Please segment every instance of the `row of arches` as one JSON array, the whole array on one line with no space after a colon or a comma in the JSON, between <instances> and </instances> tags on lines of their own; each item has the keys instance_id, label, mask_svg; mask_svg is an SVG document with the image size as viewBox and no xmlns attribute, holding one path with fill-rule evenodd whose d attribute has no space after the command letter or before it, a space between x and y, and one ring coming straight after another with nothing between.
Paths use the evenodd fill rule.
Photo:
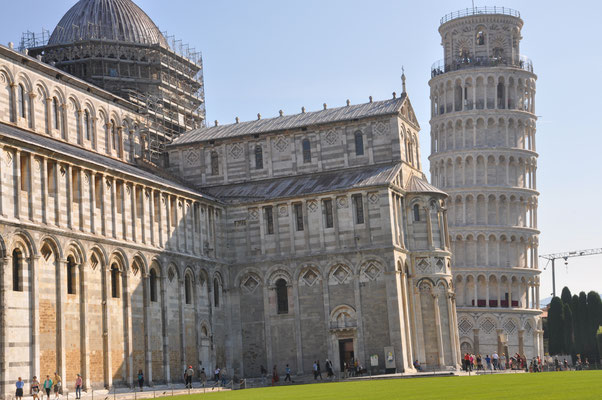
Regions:
<instances>
[{"instance_id":1,"label":"row of arches","mask_svg":"<svg viewBox=\"0 0 602 400\"><path fill-rule=\"evenodd\" d=\"M520 274L509 274L495 273L491 274L479 273L474 274L464 273L454 275L454 279L456 292L457 304L460 307L503 308L514 308L539 309L539 281L537 277Z\"/></svg>"},{"instance_id":2,"label":"row of arches","mask_svg":"<svg viewBox=\"0 0 602 400\"><path fill-rule=\"evenodd\" d=\"M148 383L178 381L182 380L180 372L185 365L202 366L209 370L216 360L216 353L213 347L213 316L223 312L224 280L218 266L200 266L192 260L172 260L155 255L115 248L108 248L100 244L83 244L79 241L68 239L64 241L47 234L36 240L26 231L18 231L13 233L7 247L2 239L3 258L11 267L14 294L2 297L3 308L28 304L31 315L21 321L31 321L31 329L37 330L29 342L16 344L23 347L23 359L15 360L25 366L18 373L26 376L39 375L56 371L65 376L81 373L86 387L99 387L110 386L115 382L132 384L137 370L143 370ZM41 317L44 322L41 326L35 322ZM39 352L29 351L38 348Z\"/></svg>"},{"instance_id":3,"label":"row of arches","mask_svg":"<svg viewBox=\"0 0 602 400\"><path fill-rule=\"evenodd\" d=\"M432 123L431 134L431 154L447 151L462 149L501 147L512 148L535 151L535 137L536 129L534 120L530 118L496 117L489 117L467 118L442 121L438 123Z\"/></svg>"},{"instance_id":4,"label":"row of arches","mask_svg":"<svg viewBox=\"0 0 602 400\"><path fill-rule=\"evenodd\" d=\"M103 107L97 107L92 99L83 99L79 96L66 93L59 87L49 87L43 80L33 81L25 72L20 72L14 76L4 67L0 65L0 102L0 106L8 110L5 121L74 144L114 157L131 161L136 157L142 156L146 147L145 138L141 133L139 123L131 118L115 111L110 111Z\"/></svg>"},{"instance_id":5,"label":"row of arches","mask_svg":"<svg viewBox=\"0 0 602 400\"><path fill-rule=\"evenodd\" d=\"M505 268L524 268L537 269L538 243L536 238L529 234L485 233L463 233L465 234L455 234L451 241L452 256L452 263L454 267L475 267L479 268L487 266Z\"/></svg>"},{"instance_id":6,"label":"row of arches","mask_svg":"<svg viewBox=\"0 0 602 400\"><path fill-rule=\"evenodd\" d=\"M447 202L449 213L450 224L455 227L472 225L505 226L528 228L537 229L537 198L534 196L528 196L521 194L502 194L496 193L474 194L470 193L468 194L457 194L450 197Z\"/></svg>"},{"instance_id":7,"label":"row of arches","mask_svg":"<svg viewBox=\"0 0 602 400\"><path fill-rule=\"evenodd\" d=\"M507 73L480 74L452 79L445 79L439 78L431 83L431 100L432 106L431 113L432 117L449 113L473 110L502 109L525 111L535 113L535 78L516 78Z\"/></svg>"},{"instance_id":8,"label":"row of arches","mask_svg":"<svg viewBox=\"0 0 602 400\"><path fill-rule=\"evenodd\" d=\"M431 179L434 185L440 188L456 188L478 186L496 186L522 188L536 190L536 178L537 160L535 156L527 156L507 154L496 152L473 152L475 153L454 157L432 157L431 164Z\"/></svg>"}]
</instances>

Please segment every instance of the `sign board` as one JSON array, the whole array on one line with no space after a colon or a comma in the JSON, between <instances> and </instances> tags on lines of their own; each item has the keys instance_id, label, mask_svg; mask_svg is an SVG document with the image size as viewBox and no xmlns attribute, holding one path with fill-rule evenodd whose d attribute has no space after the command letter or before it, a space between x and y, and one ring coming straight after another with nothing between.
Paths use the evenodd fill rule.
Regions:
<instances>
[{"instance_id":1,"label":"sign board","mask_svg":"<svg viewBox=\"0 0 602 400\"><path fill-rule=\"evenodd\" d=\"M372 367L378 367L379 364L378 359L378 355L375 354L370 356L370 362Z\"/></svg>"},{"instance_id":2,"label":"sign board","mask_svg":"<svg viewBox=\"0 0 602 400\"><path fill-rule=\"evenodd\" d=\"M387 347L384 347L385 361L385 368L387 369L391 369L396 367L395 364L395 359L394 348L391 346Z\"/></svg>"}]
</instances>

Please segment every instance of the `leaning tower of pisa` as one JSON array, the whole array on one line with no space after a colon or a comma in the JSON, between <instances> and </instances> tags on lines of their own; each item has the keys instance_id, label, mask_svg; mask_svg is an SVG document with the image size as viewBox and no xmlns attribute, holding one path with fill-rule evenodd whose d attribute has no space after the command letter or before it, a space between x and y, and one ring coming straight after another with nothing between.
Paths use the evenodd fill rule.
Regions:
<instances>
[{"instance_id":1,"label":"leaning tower of pisa","mask_svg":"<svg viewBox=\"0 0 602 400\"><path fill-rule=\"evenodd\" d=\"M458 326L462 351L486 355L494 352L512 354L518 353L531 357L543 354L543 337L539 307L538 231L537 227L536 146L535 84L536 78L531 61L520 54L522 20L519 12L508 8L488 7L469 9L443 16L439 30L444 50L444 59L433 64L430 83L431 109L431 152L430 159L432 183L448 193L449 226L453 253L453 271L458 310Z\"/></svg>"}]
</instances>

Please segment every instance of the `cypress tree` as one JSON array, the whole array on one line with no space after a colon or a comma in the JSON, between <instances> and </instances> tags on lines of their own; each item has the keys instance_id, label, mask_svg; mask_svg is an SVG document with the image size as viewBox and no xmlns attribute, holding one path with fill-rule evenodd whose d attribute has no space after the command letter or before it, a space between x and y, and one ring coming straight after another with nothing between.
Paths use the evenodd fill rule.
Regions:
<instances>
[{"instance_id":1,"label":"cypress tree","mask_svg":"<svg viewBox=\"0 0 602 400\"><path fill-rule=\"evenodd\" d=\"M575 325L576 327L574 333L575 338L576 346L579 349L578 354L583 354L587 353L586 345L587 339L587 298L586 293L582 291L579 295L579 299L577 309L577 316L573 316L576 320Z\"/></svg>"},{"instance_id":2,"label":"cypress tree","mask_svg":"<svg viewBox=\"0 0 602 400\"><path fill-rule=\"evenodd\" d=\"M572 296L569 288L565 286L562 290L561 299L564 305L565 304L570 305L572 298Z\"/></svg>"},{"instance_id":3,"label":"cypress tree","mask_svg":"<svg viewBox=\"0 0 602 400\"><path fill-rule=\"evenodd\" d=\"M548 344L550 355L561 354L563 349L564 336L563 331L563 309L562 300L558 297L554 297L551 302L548 314L548 325L549 339Z\"/></svg>"},{"instance_id":4,"label":"cypress tree","mask_svg":"<svg viewBox=\"0 0 602 400\"><path fill-rule=\"evenodd\" d=\"M574 348L575 354L580 354L583 352L583 348L582 343L578 335L579 313L579 297L577 294L573 294L571 301L571 308L573 320L573 332Z\"/></svg>"},{"instance_id":5,"label":"cypress tree","mask_svg":"<svg viewBox=\"0 0 602 400\"><path fill-rule=\"evenodd\" d=\"M590 360L598 360L598 348L596 339L596 335L599 327L602 322L602 302L598 293L593 291L590 291L587 296L587 314L586 327L587 333L585 347L586 353L590 358Z\"/></svg>"},{"instance_id":6,"label":"cypress tree","mask_svg":"<svg viewBox=\"0 0 602 400\"><path fill-rule=\"evenodd\" d=\"M574 354L573 326L573 321L572 312L569 304L563 303L563 339L563 354Z\"/></svg>"}]
</instances>

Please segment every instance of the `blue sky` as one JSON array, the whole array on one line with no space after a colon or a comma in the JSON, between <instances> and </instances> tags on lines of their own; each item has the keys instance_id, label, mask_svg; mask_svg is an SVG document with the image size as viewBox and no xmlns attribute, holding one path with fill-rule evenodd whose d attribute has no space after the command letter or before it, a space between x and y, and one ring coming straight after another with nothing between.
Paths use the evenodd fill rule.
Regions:
<instances>
[{"instance_id":1,"label":"blue sky","mask_svg":"<svg viewBox=\"0 0 602 400\"><path fill-rule=\"evenodd\" d=\"M438 30L440 18L446 13L471 6L471 1L329 0L282 1L269 0L244 1L136 0L137 4L143 8L161 29L175 35L202 52L204 57L207 115L209 121L233 122L237 115L243 120L255 119L258 112L264 117L277 116L280 109L289 114L300 112L302 105L309 110L319 110L325 102L331 107L342 106L348 98L353 104L366 102L371 94L376 99L390 98L392 92L401 92L401 65L405 67L409 95L420 122L423 165L427 171L430 142L428 83L431 63L443 57ZM521 52L531 57L538 78L536 104L539 120L537 133L539 206L540 254L570 250L602 247L602 212L599 207L602 190L602 168L600 163L602 144L602 56L599 31L602 3L597 1L507 0L502 3L476 0L476 6L505 6L519 10L525 22ZM22 31L52 29L76 0L22 0L4 2L0 42L19 41ZM569 259L568 269L562 261L557 263L557 288L567 285L574 291L602 290L602 259L601 255ZM542 271L542 300L551 292L551 271Z\"/></svg>"}]
</instances>

